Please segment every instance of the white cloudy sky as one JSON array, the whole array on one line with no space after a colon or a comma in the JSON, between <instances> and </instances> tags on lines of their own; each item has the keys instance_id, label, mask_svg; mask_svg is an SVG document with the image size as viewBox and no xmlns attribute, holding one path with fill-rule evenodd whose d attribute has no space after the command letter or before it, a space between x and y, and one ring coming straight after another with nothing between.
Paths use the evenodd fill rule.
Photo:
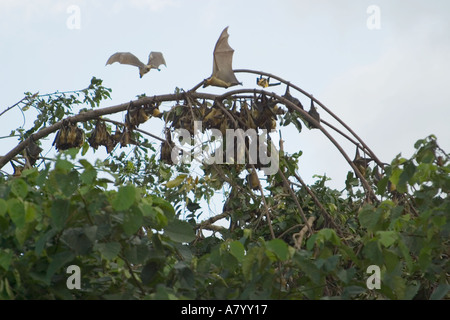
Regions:
<instances>
[{"instance_id":1,"label":"white cloudy sky","mask_svg":"<svg viewBox=\"0 0 450 320\"><path fill-rule=\"evenodd\" d=\"M112 100L104 103L105 107L132 100L138 94L154 95L172 93L176 87L189 89L211 74L212 66L212 53L216 40L225 26L229 26L230 44L235 50L233 67L266 71L288 80L314 95L343 120L363 139L382 161L388 162L397 154L412 155L414 141L434 133L443 149L450 150L450 2L446 0L285 0L229 1L135 0L62 1L48 0L0 0L0 111L20 100L26 91L45 93L85 88L93 76L103 79L106 87L112 88ZM299 134L289 130L284 136L287 151L303 150L299 173L309 182L314 173L330 175L337 186L342 187L348 166L329 141L318 131L305 131ZM168 67L159 72L152 71L140 80L137 69L116 64L105 67L106 59L115 51L130 51L145 61L151 50L164 52ZM0 118L0 137L9 134L10 130L23 124L22 114L18 110L9 112ZM80 8L80 30L66 27L71 14L66 11L72 4ZM367 10L372 4L380 9L380 29L369 30L367 22L371 15ZM11 139L0 139L0 153L5 153L16 143ZM248 87L254 87L256 76L246 77L239 74L238 78ZM151 132L159 119L151 119L141 127ZM354 156L354 148L346 145L348 154ZM26 119L25 128L30 127L34 119ZM310 103L299 96L306 107ZM281 93L285 88L273 88Z\"/></svg>"}]
</instances>

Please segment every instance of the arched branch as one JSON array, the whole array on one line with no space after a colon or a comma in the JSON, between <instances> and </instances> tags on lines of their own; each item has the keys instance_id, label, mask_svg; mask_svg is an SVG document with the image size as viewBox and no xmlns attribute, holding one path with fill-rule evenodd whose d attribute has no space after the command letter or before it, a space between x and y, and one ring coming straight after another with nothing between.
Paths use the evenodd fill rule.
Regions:
<instances>
[{"instance_id":1,"label":"arched branch","mask_svg":"<svg viewBox=\"0 0 450 320\"><path fill-rule=\"evenodd\" d=\"M374 161L382 168L384 168L384 163L379 160L375 154L356 133L342 120L328 108L320 101L311 94L307 92L299 87L284 79L275 75L261 71L252 70L248 69L235 69L234 72L237 73L249 73L261 75L270 77L279 81L285 84L298 91L312 100L331 116L335 119L359 141L363 147Z\"/></svg>"}]
</instances>

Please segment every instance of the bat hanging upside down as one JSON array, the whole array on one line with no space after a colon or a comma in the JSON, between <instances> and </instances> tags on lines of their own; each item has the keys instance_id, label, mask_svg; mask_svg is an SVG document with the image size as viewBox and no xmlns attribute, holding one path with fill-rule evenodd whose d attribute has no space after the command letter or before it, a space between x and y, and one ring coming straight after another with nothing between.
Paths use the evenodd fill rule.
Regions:
<instances>
[{"instance_id":1,"label":"bat hanging upside down","mask_svg":"<svg viewBox=\"0 0 450 320\"><path fill-rule=\"evenodd\" d=\"M115 62L118 62L122 64L126 64L135 66L139 68L139 74L141 79L144 74L148 73L152 69L158 69L160 72L159 65L166 65L166 63L162 53L160 52L151 52L149 55L149 59L147 65L140 61L136 56L129 52L117 52L110 57L106 63L106 65L111 64Z\"/></svg>"},{"instance_id":2,"label":"bat hanging upside down","mask_svg":"<svg viewBox=\"0 0 450 320\"><path fill-rule=\"evenodd\" d=\"M236 78L232 68L232 61L234 50L229 46L228 39L229 35L227 31L229 27L226 27L222 32L215 46L213 57L213 72L210 78L206 79L204 83L203 88L209 85L227 88L238 84L242 84Z\"/></svg>"}]
</instances>

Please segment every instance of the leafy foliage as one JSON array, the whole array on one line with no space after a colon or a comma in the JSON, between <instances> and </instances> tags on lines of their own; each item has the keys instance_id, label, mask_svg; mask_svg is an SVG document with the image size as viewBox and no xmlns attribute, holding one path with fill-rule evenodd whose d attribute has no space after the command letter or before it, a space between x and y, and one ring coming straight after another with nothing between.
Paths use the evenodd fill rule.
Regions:
<instances>
[{"instance_id":1,"label":"leafy foliage","mask_svg":"<svg viewBox=\"0 0 450 320\"><path fill-rule=\"evenodd\" d=\"M331 228L322 228L309 238L301 249L295 249L293 240L286 236L270 240L266 228L255 228L249 225L219 237L196 237L193 223L179 219L171 203L131 184L109 189L110 180L98 177L98 169L83 159L75 164L72 150L59 157L52 168L25 170L21 177L3 181L0 188L0 294L3 299L71 299L75 298L94 299L190 298L195 299L312 299L325 298L388 298L392 299L437 298L448 296L449 213L450 209L448 194L450 183L448 158L438 160L436 139L429 137L416 143L417 152L411 160L396 158L389 167L386 179L401 188L415 190L406 195L414 204L415 211L387 191L381 194L385 199L379 205L367 204L359 208L335 190L329 190L320 179L312 188L322 198L328 198L335 209L331 213L341 221L339 233ZM281 235L298 223L291 216L288 200L284 200L287 210L280 210L273 221L277 234ZM366 289L366 268L374 263L382 269L381 290ZM72 264L80 266L82 273L82 289L68 290L66 268ZM308 199L302 196L304 209L308 211ZM406 169L413 165L416 170Z\"/></svg>"},{"instance_id":2,"label":"leafy foliage","mask_svg":"<svg viewBox=\"0 0 450 320\"><path fill-rule=\"evenodd\" d=\"M415 143L416 152L409 160L398 156L384 168L384 175L379 176L377 167L367 168L365 176L379 199L370 202L354 172L348 172L345 191L333 190L326 186L327 177L319 177L313 185L294 184L287 186L284 179L296 178L297 161L302 151L290 155L280 151L280 169L277 174L267 177L263 193L251 190L242 174L242 168L233 165L203 166L204 176L194 177L190 164L168 165L157 160L155 147L146 140L134 148L131 158L122 153L112 153L107 161L98 161L94 164L82 158L85 150L72 149L59 153L56 160L40 167L23 170L19 176L0 177L0 299L438 299L449 298L450 212L450 163L448 155L439 147L433 135ZM90 87L80 93L37 101L41 112L29 134L48 123L53 123L72 113L73 105L86 104L96 108L102 99L109 97L109 89L101 87L101 81L94 78ZM217 190L223 191L228 184L229 190L223 213L205 221L197 220ZM367 267L377 265L381 271L381 289L367 289ZM81 268L81 289L69 289L67 284L71 264ZM302 128L298 118L288 112L281 122ZM212 224L220 218L230 220L230 228ZM313 233L309 233L300 212L307 217Z\"/></svg>"}]
</instances>

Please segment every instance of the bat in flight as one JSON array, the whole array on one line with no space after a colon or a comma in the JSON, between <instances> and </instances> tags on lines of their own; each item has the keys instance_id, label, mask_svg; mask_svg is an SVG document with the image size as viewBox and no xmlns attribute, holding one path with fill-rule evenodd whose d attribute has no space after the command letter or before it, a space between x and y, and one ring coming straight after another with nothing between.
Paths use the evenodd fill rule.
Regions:
<instances>
[{"instance_id":1,"label":"bat in flight","mask_svg":"<svg viewBox=\"0 0 450 320\"><path fill-rule=\"evenodd\" d=\"M215 46L213 57L213 72L210 78L206 79L203 88L209 85L227 88L238 84L242 84L236 78L232 68L232 61L234 50L229 46L228 39L229 35L227 31L229 27L226 27L222 32Z\"/></svg>"},{"instance_id":2,"label":"bat in flight","mask_svg":"<svg viewBox=\"0 0 450 320\"><path fill-rule=\"evenodd\" d=\"M129 52L117 52L110 57L106 63L106 65L111 64L115 62L119 62L121 64L126 64L135 66L139 68L139 74L141 79L144 74L148 73L152 69L158 69L160 72L159 65L166 65L166 63L162 53L160 52L150 52L149 57L148 63L145 64L139 60L136 56Z\"/></svg>"}]
</instances>

